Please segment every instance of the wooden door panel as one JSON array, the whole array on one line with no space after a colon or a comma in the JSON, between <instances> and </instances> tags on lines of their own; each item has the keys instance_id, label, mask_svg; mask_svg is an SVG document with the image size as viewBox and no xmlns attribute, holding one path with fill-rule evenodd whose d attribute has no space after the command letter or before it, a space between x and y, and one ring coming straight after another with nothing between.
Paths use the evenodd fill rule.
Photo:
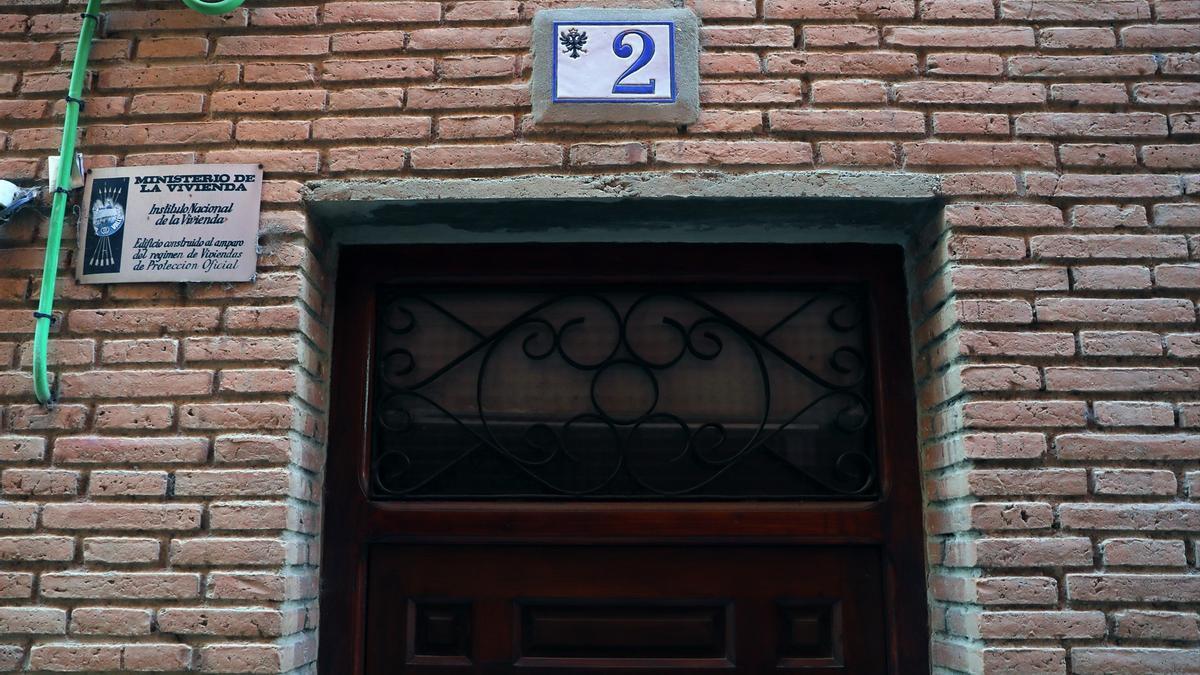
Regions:
<instances>
[{"instance_id":1,"label":"wooden door panel","mask_svg":"<svg viewBox=\"0 0 1200 675\"><path fill-rule=\"evenodd\" d=\"M665 546L380 545L371 548L369 567L367 673L548 672L593 673L672 673L714 669L743 673L876 673L884 671L881 565L877 548L867 547Z\"/></svg>"}]
</instances>

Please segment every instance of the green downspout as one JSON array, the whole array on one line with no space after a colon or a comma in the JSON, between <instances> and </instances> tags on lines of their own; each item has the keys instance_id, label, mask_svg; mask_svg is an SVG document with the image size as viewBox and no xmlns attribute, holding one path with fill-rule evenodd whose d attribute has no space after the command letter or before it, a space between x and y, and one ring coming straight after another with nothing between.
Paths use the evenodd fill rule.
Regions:
<instances>
[{"instance_id":1,"label":"green downspout","mask_svg":"<svg viewBox=\"0 0 1200 675\"><path fill-rule=\"evenodd\" d=\"M38 307L35 316L34 350L32 359L35 397L43 406L53 401L47 368L47 354L62 232L75 157L75 144L82 93L92 41L99 21L99 7L102 0L88 0L86 6L72 67L65 112L65 118L60 150L56 189L53 194L48 236ZM245 0L182 0L187 7L202 13L212 15L226 13L239 7Z\"/></svg>"}]
</instances>

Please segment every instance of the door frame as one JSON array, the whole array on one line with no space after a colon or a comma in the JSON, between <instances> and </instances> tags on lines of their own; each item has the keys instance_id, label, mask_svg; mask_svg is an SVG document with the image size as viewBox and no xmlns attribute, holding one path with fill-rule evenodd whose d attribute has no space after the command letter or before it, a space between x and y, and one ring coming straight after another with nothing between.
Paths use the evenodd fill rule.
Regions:
<instances>
[{"instance_id":1,"label":"door frame","mask_svg":"<svg viewBox=\"0 0 1200 675\"><path fill-rule=\"evenodd\" d=\"M821 545L881 543L889 673L928 672L928 634L920 473L918 465L916 413L903 249L898 246L861 244L424 244L342 247L338 268L331 380L331 399L322 536L319 673L361 675L366 640L367 548L373 542L492 542L605 544L649 541ZM376 305L372 285L397 281L425 284L502 279L506 282L579 280L581 268L590 268L596 280L740 283L869 282L871 336L888 335L888 340L872 339L875 399L889 404L877 407L876 429L879 451L880 498L872 502L784 502L740 503L734 515L725 504L481 502L371 502L367 496L370 384ZM706 256L723 265L697 275L696 260ZM506 272L488 271L488 262L500 259L510 261ZM519 537L495 534L510 528L528 533ZM690 524L700 516L706 521L702 530ZM610 263L619 255L620 270Z\"/></svg>"}]
</instances>

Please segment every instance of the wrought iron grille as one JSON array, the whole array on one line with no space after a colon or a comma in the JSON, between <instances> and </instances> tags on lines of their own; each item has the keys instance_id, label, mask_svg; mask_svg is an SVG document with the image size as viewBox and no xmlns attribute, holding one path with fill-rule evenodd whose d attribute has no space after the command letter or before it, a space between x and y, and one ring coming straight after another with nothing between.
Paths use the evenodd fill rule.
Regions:
<instances>
[{"instance_id":1,"label":"wrought iron grille","mask_svg":"<svg viewBox=\"0 0 1200 675\"><path fill-rule=\"evenodd\" d=\"M452 289L415 293L403 288L381 288L378 305L370 487L374 499L568 498L627 499L869 499L878 495L866 310L862 288L842 286L783 290L736 289L636 291L620 288L561 291Z\"/></svg>"}]
</instances>

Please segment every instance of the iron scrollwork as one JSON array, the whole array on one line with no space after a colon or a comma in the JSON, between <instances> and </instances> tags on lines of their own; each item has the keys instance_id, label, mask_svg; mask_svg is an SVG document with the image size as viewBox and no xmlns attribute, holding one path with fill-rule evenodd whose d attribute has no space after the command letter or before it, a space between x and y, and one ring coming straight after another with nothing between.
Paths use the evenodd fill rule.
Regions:
<instances>
[{"instance_id":1,"label":"iron scrollwork","mask_svg":"<svg viewBox=\"0 0 1200 675\"><path fill-rule=\"evenodd\" d=\"M375 499L447 498L756 499L870 499L878 494L863 302L854 288L776 292L764 304L750 291L569 292L556 295L451 291L417 294L394 288L381 292L377 337L371 489ZM756 311L751 322L737 310L757 303L776 312Z\"/></svg>"}]
</instances>

